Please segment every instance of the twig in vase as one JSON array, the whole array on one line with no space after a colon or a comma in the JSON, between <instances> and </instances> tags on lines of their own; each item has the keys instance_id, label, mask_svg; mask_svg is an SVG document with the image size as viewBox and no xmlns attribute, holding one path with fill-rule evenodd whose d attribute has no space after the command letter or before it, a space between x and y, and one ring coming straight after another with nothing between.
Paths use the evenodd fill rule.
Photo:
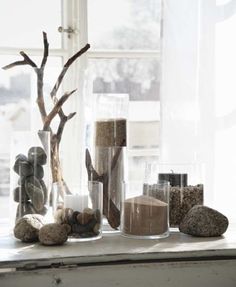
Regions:
<instances>
[{"instance_id":1,"label":"twig in vase","mask_svg":"<svg viewBox=\"0 0 236 287\"><path fill-rule=\"evenodd\" d=\"M109 184L109 180L110 180L108 172L101 175L99 175L96 171L93 166L92 161L89 150L87 148L86 151L86 160L85 160L88 177L89 181L90 180L98 181L103 183L103 213L106 217L108 221L108 222L112 228L116 229L119 227L120 223L120 211L109 196L109 189L108 191ZM112 171L115 167L118 161L122 148L118 148L112 160L111 165L111 173L113 172Z\"/></svg>"},{"instance_id":2,"label":"twig in vase","mask_svg":"<svg viewBox=\"0 0 236 287\"><path fill-rule=\"evenodd\" d=\"M36 64L25 52L21 51L20 54L23 58L23 60L14 62L2 68L5 70L10 69L17 66L27 65L31 66L34 70L37 76L37 103L43 124L43 131L50 131L51 155L51 166L52 178L54 183L59 183L64 189L65 193L70 193L69 189L64 181L61 169L59 154L59 148L61 140L65 125L67 121L71 119L75 116L76 112L70 113L67 117L62 108L64 104L69 98L76 90L71 91L66 93L60 97L60 99L57 98L57 93L67 71L74 61L87 51L91 46L87 44L79 51L70 58L68 60L64 65L50 94L54 104L54 106L51 111L47 113L45 105L43 85L44 81L44 71L47 61L49 53L49 44L47 38L47 34L43 31L43 41L44 49L42 61L40 66L37 66ZM60 122L55 133L51 127L51 123L57 114L60 118ZM44 146L46 145L45 141L39 131L39 136Z\"/></svg>"}]
</instances>

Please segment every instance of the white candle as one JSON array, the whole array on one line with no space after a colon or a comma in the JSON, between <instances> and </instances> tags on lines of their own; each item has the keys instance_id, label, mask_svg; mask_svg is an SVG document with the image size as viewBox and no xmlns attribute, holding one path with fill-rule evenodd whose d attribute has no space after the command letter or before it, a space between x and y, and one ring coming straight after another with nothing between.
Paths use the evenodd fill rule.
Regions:
<instances>
[{"instance_id":1,"label":"white candle","mask_svg":"<svg viewBox=\"0 0 236 287\"><path fill-rule=\"evenodd\" d=\"M76 195L65 195L64 202L64 207L66 208L70 208L74 210L74 211L78 211L82 212L84 208L87 208L88 206L88 195L80 195L74 194Z\"/></svg>"}]
</instances>

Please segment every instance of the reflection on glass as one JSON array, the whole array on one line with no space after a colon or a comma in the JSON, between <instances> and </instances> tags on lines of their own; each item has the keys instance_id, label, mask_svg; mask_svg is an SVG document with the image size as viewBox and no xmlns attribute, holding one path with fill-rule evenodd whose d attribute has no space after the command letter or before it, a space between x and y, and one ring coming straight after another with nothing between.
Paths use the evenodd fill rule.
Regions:
<instances>
[{"instance_id":1,"label":"reflection on glass","mask_svg":"<svg viewBox=\"0 0 236 287\"><path fill-rule=\"evenodd\" d=\"M15 0L8 0L6 1L1 1L0 18L0 46L7 47L18 47L18 46L30 48L39 48L43 47L42 35L42 31L47 32L50 45L51 48L61 48L61 33L57 32L57 28L61 25L61 1L55 0L49 0L51 1L43 0L38 1L24 0L17 1Z\"/></svg>"},{"instance_id":2,"label":"reflection on glass","mask_svg":"<svg viewBox=\"0 0 236 287\"><path fill-rule=\"evenodd\" d=\"M161 9L161 0L98 0L88 0L88 16L89 40L93 48L98 49L143 49L147 50L152 49L158 49L160 41L160 31Z\"/></svg>"},{"instance_id":3,"label":"reflection on glass","mask_svg":"<svg viewBox=\"0 0 236 287\"><path fill-rule=\"evenodd\" d=\"M157 59L93 59L89 61L89 65L94 77L93 88L93 93L125 93L129 94L131 101L138 101L142 100L149 101L155 101L159 100L159 96L160 80L159 73L160 65Z\"/></svg>"}]
</instances>

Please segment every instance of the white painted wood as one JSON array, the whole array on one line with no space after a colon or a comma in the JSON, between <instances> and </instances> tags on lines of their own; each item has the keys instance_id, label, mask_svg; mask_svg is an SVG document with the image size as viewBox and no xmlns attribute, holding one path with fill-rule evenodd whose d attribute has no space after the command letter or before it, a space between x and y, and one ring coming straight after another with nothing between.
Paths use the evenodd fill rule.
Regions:
<instances>
[{"instance_id":1,"label":"white painted wood","mask_svg":"<svg viewBox=\"0 0 236 287\"><path fill-rule=\"evenodd\" d=\"M51 264L67 265L74 264L92 264L97 263L126 261L149 260L171 260L173 261L178 259L185 260L189 259L194 260L201 258L236 258L236 227L230 227L223 237L211 238L200 238L188 236L177 232L171 233L170 237L162 240L137 240L125 238L119 235L106 235L100 240L88 242L67 242L64 246L46 247L37 243L33 244L26 244L16 240L12 236L0 234L0 270L3 268L38 268L44 266L51 266Z\"/></svg>"},{"instance_id":2,"label":"white painted wood","mask_svg":"<svg viewBox=\"0 0 236 287\"><path fill-rule=\"evenodd\" d=\"M159 286L170 287L185 287L189 286L194 287L204 286L211 287L236 287L236 260L230 261L223 261L195 262L154 263L128 264L80 267L74 267L63 269L43 269L35 271L22 271L0 274L0 286L3 287L15 286L13 287L44 286L74 286L93 287L97 286L106 287L120 286L127 287Z\"/></svg>"}]
</instances>

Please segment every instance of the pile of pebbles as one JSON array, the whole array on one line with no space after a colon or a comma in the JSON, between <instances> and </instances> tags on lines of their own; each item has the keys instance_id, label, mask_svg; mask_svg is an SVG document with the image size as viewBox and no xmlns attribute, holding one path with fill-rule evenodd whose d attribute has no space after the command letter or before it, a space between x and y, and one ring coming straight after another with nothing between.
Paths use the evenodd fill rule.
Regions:
<instances>
[{"instance_id":1,"label":"pile of pebbles","mask_svg":"<svg viewBox=\"0 0 236 287\"><path fill-rule=\"evenodd\" d=\"M16 220L27 214L38 214L45 215L47 211L46 205L48 198L48 191L44 181L44 171L43 167L47 162L47 156L43 148L38 146L34 146L36 147L31 147L28 151L28 155L20 154L16 156L14 165L13 169L19 176L18 182L18 186L14 189L13 193L14 201L18 203L16 215Z\"/></svg>"},{"instance_id":2,"label":"pile of pebbles","mask_svg":"<svg viewBox=\"0 0 236 287\"><path fill-rule=\"evenodd\" d=\"M99 235L101 231L101 213L99 209L95 209L95 210L89 208L85 208L82 212L76 211L70 208L66 208L58 207L59 208L55 211L54 216L55 222L60 224L67 225L68 229L68 235L75 238L88 238L95 237Z\"/></svg>"}]
</instances>

